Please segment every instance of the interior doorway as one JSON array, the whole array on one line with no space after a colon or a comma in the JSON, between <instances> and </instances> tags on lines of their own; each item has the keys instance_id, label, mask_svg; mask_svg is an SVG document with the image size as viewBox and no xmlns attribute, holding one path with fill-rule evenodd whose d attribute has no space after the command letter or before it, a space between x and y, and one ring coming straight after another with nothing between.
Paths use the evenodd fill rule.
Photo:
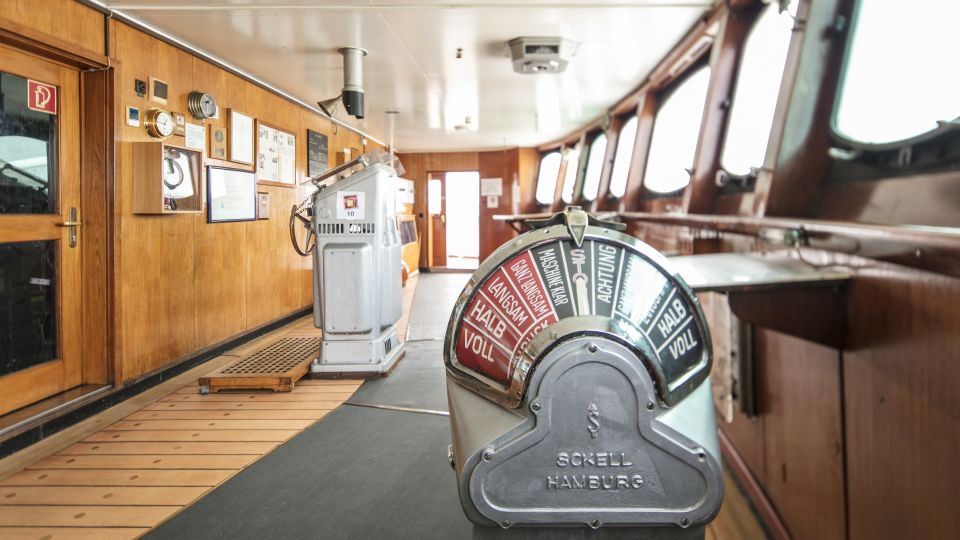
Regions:
<instances>
[{"instance_id":1,"label":"interior doorway","mask_svg":"<svg viewBox=\"0 0 960 540\"><path fill-rule=\"evenodd\" d=\"M16 50L0 46L0 135L0 415L78 386L82 383L81 360L81 239L77 229L80 224L80 77L78 71Z\"/></svg>"},{"instance_id":2,"label":"interior doorway","mask_svg":"<svg viewBox=\"0 0 960 540\"><path fill-rule=\"evenodd\" d=\"M433 172L428 174L428 206L430 234L430 266L434 269L469 270L477 269L479 262L479 171L457 171L455 172Z\"/></svg>"}]
</instances>

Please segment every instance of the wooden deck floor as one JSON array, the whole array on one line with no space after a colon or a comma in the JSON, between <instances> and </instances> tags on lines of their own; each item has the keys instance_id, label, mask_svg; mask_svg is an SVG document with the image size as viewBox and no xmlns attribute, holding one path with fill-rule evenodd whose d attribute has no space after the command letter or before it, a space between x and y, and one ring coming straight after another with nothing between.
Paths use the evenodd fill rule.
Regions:
<instances>
[{"instance_id":1,"label":"wooden deck floor","mask_svg":"<svg viewBox=\"0 0 960 540\"><path fill-rule=\"evenodd\" d=\"M299 382L292 393L225 393L200 396L195 379L283 337L318 335L309 316L243 346L1 461L0 464L0 538L37 540L84 539L106 540L136 538L155 527L320 419L351 396L362 382L348 380ZM718 518L708 528L707 539L715 540L764 538L763 533L736 485L728 479L726 500ZM404 316L398 329L402 340L406 337L413 294L417 281L415 276L404 290Z\"/></svg>"}]
</instances>

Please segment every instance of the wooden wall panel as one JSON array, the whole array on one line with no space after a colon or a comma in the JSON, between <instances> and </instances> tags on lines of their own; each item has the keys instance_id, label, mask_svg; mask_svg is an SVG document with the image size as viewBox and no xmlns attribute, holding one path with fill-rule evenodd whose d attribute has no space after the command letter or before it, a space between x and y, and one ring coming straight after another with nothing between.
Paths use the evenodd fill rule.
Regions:
<instances>
[{"instance_id":1,"label":"wooden wall panel","mask_svg":"<svg viewBox=\"0 0 960 540\"><path fill-rule=\"evenodd\" d=\"M505 222L492 220L492 215L513 213L512 192L513 181L516 176L519 180L520 161L518 148L500 151L485 152L479 153L479 169L481 178L501 178L503 182L503 195L499 199L499 206L488 209L485 198L481 197L480 204L480 228L479 257L482 261L504 242L508 241L515 235L515 231Z\"/></svg>"},{"instance_id":2,"label":"wooden wall panel","mask_svg":"<svg viewBox=\"0 0 960 540\"><path fill-rule=\"evenodd\" d=\"M100 55L104 55L104 14L74 1L54 0L0 0L0 17L55 37L93 53Z\"/></svg>"},{"instance_id":3,"label":"wooden wall panel","mask_svg":"<svg viewBox=\"0 0 960 540\"><path fill-rule=\"evenodd\" d=\"M152 75L168 82L170 86L169 110L186 111L186 93L191 86L192 56L122 24L114 24L119 62L116 71L119 87L117 117L122 126L118 131L119 147L116 179L120 220L120 270L118 275L119 353L124 378L128 379L160 368L196 350L194 272L193 215L145 216L133 214L133 165L129 142L151 141L144 130L127 126L122 121L124 106L131 105L146 109L148 102L135 95L132 82L134 78L146 79Z\"/></svg>"},{"instance_id":4,"label":"wooden wall panel","mask_svg":"<svg viewBox=\"0 0 960 540\"><path fill-rule=\"evenodd\" d=\"M844 370L850 538L856 540L879 538L947 538L955 536L960 524L960 514L956 513L960 482L960 402L957 398L960 374L960 279L890 266L875 266L863 270L851 286L848 308L849 346L844 355Z\"/></svg>"},{"instance_id":5,"label":"wooden wall panel","mask_svg":"<svg viewBox=\"0 0 960 540\"><path fill-rule=\"evenodd\" d=\"M758 365L759 402L764 419L765 461L764 488L794 537L798 539L843 539L845 534L844 481L842 444L843 439L839 351L763 328L755 328L755 352Z\"/></svg>"},{"instance_id":6,"label":"wooden wall panel","mask_svg":"<svg viewBox=\"0 0 960 540\"><path fill-rule=\"evenodd\" d=\"M117 131L117 183L119 264L116 341L122 381L129 381L156 371L194 353L301 309L312 302L311 261L296 254L289 242L288 219L290 208L307 197L307 186L286 187L258 185L258 191L270 194L270 219L247 222L208 224L206 214L154 216L134 215L132 209L132 165L128 142L150 141L142 128L127 127L123 120L127 105L145 110L153 104L133 93L133 80L156 77L170 84L169 110L186 114L188 121L195 122L187 113L186 102L189 91L200 90L214 94L221 109L220 118L208 122L227 127L231 107L297 135L298 151L296 169L298 181L306 179L306 127L329 135L329 163L335 163L336 153L346 146L363 152L379 145L371 142L364 146L361 135L340 126L335 134L327 120L193 56L153 38L125 24L113 22L118 95L115 112ZM252 170L250 166L207 158L207 164ZM174 136L170 142L182 144L182 137Z\"/></svg>"}]
</instances>

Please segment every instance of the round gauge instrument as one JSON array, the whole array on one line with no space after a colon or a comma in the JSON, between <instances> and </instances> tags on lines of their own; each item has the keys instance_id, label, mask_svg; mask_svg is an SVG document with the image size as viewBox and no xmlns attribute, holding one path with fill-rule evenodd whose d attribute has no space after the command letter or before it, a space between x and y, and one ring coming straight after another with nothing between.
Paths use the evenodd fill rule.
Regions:
<instances>
[{"instance_id":1,"label":"round gauge instrument","mask_svg":"<svg viewBox=\"0 0 960 540\"><path fill-rule=\"evenodd\" d=\"M168 112L162 109L156 108L151 108L146 112L145 119L145 127L148 134L153 138L160 140L165 140L174 134L176 126L173 116Z\"/></svg>"},{"instance_id":2,"label":"round gauge instrument","mask_svg":"<svg viewBox=\"0 0 960 540\"><path fill-rule=\"evenodd\" d=\"M530 231L496 251L476 272L457 302L447 335L444 358L455 380L489 399L515 408L520 405L528 376L543 353L556 344L577 334L599 335L631 346L657 382L664 403L678 402L708 375L710 359L709 335L698 302L688 286L670 269L666 257L631 236L592 225L578 246L562 225ZM538 337L549 328L548 336Z\"/></svg>"},{"instance_id":3,"label":"round gauge instrument","mask_svg":"<svg viewBox=\"0 0 960 540\"><path fill-rule=\"evenodd\" d=\"M218 107L214 97L210 94L197 91L189 93L188 100L188 109L193 116L199 120L203 120L213 118L217 116Z\"/></svg>"}]
</instances>

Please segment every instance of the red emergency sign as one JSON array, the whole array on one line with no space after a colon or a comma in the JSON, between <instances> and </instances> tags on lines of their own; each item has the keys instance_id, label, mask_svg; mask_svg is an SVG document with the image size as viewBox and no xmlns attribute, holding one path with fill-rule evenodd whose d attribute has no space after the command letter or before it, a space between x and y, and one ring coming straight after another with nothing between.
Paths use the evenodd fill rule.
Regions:
<instances>
[{"instance_id":1,"label":"red emergency sign","mask_svg":"<svg viewBox=\"0 0 960 540\"><path fill-rule=\"evenodd\" d=\"M28 80L27 95L27 105L30 110L52 114L57 114L57 90L56 86L31 80Z\"/></svg>"}]
</instances>

